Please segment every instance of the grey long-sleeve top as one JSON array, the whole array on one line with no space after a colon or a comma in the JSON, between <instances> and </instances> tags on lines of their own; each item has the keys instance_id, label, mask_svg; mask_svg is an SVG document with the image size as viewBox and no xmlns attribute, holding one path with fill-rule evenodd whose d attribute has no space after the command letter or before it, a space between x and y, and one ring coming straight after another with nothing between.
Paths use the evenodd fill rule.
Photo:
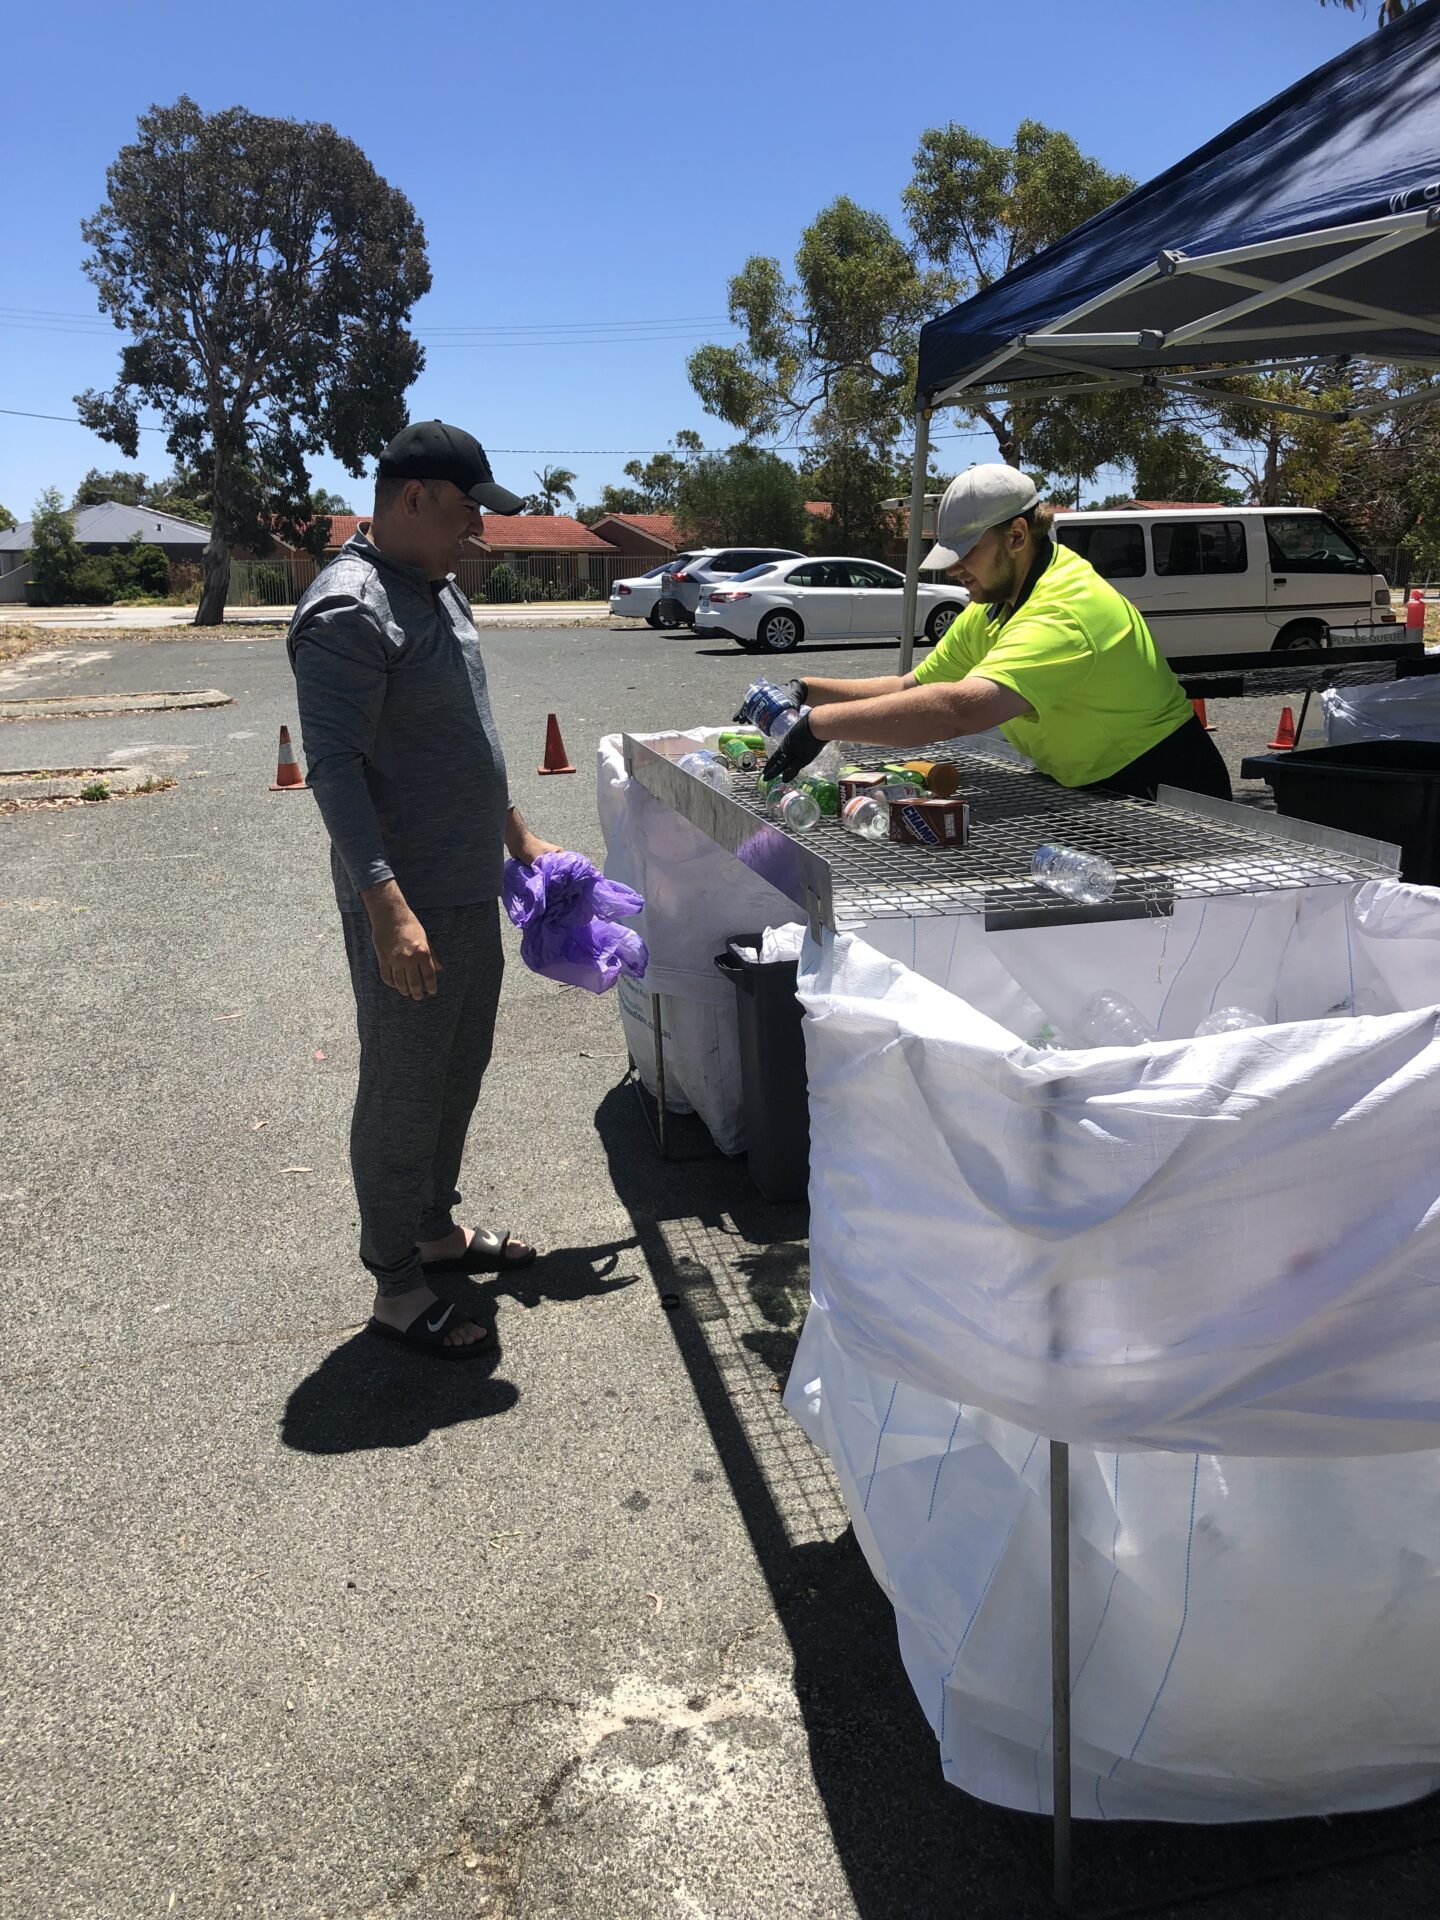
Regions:
<instances>
[{"instance_id":1,"label":"grey long-sleeve top","mask_svg":"<svg viewBox=\"0 0 1440 1920\"><path fill-rule=\"evenodd\" d=\"M336 898L343 911L363 910L359 892L393 877L412 908L465 905L492 898L501 890L508 791L504 760L490 705L485 669L468 603L452 580L432 584L422 570L395 562L357 533L308 589L296 607L288 634L307 772L331 841Z\"/></svg>"}]
</instances>

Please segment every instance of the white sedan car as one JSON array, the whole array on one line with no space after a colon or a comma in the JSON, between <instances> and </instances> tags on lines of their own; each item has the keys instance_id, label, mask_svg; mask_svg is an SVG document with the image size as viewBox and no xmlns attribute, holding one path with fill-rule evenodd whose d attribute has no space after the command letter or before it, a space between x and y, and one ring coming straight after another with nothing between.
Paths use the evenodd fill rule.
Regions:
<instances>
[{"instance_id":1,"label":"white sedan car","mask_svg":"<svg viewBox=\"0 0 1440 1920\"><path fill-rule=\"evenodd\" d=\"M664 575L669 571L700 559L710 550L690 550L661 562L642 575L614 581L610 590L609 611L612 616L636 619L643 618L653 627L660 627L663 623L656 612Z\"/></svg>"},{"instance_id":2,"label":"white sedan car","mask_svg":"<svg viewBox=\"0 0 1440 1920\"><path fill-rule=\"evenodd\" d=\"M788 652L807 639L821 644L847 638L898 637L901 629L904 575L878 562L839 556L766 562L704 591L696 613L696 633L733 639L748 651ZM945 580L937 584L922 580L918 588L917 631L934 645L968 603L968 593Z\"/></svg>"}]
</instances>

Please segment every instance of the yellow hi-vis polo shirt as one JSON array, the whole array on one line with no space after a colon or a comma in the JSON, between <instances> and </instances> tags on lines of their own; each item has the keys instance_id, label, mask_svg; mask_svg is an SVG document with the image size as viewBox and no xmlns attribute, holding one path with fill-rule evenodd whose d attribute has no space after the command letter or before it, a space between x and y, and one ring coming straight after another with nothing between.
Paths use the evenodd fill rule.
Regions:
<instances>
[{"instance_id":1,"label":"yellow hi-vis polo shirt","mask_svg":"<svg viewBox=\"0 0 1440 1920\"><path fill-rule=\"evenodd\" d=\"M1000 731L1043 772L1069 788L1106 780L1171 735L1191 717L1192 709L1170 666L1159 653L1141 613L1079 555L1058 544L1013 613L974 602L956 619L931 654L913 670L916 683L948 682L976 676L1013 690L1035 715L1004 722Z\"/></svg>"}]
</instances>

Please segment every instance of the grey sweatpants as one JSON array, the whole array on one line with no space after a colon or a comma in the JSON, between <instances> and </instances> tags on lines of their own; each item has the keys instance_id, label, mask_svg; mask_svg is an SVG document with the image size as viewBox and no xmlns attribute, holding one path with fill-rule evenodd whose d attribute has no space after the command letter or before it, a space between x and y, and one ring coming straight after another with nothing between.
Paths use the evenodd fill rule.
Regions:
<instances>
[{"instance_id":1,"label":"grey sweatpants","mask_svg":"<svg viewBox=\"0 0 1440 1920\"><path fill-rule=\"evenodd\" d=\"M383 1295L399 1295L425 1283L415 1242L445 1238L455 1224L451 1214L461 1197L456 1187L468 1128L491 1052L503 966L498 900L417 912L439 965L437 993L417 1002L382 982L368 917L363 913L341 913L356 1004L361 1060L351 1134L351 1165L361 1221L360 1257Z\"/></svg>"}]
</instances>

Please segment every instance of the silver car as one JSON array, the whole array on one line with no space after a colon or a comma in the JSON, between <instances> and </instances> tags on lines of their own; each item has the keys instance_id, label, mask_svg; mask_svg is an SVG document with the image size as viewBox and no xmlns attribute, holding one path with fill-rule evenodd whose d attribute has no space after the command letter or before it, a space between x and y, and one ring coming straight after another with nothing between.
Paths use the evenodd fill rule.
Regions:
<instances>
[{"instance_id":1,"label":"silver car","mask_svg":"<svg viewBox=\"0 0 1440 1920\"><path fill-rule=\"evenodd\" d=\"M609 610L612 616L635 619L643 618L654 628L675 624L675 620L661 620L658 605L664 586L664 576L674 569L705 558L712 550L689 550L658 563L642 575L616 580L610 588Z\"/></svg>"},{"instance_id":2,"label":"silver car","mask_svg":"<svg viewBox=\"0 0 1440 1920\"><path fill-rule=\"evenodd\" d=\"M697 563L671 570L661 592L660 609L693 627L702 595L710 587L761 564L782 560L804 558L797 550L762 547L734 547L719 549Z\"/></svg>"}]
</instances>

